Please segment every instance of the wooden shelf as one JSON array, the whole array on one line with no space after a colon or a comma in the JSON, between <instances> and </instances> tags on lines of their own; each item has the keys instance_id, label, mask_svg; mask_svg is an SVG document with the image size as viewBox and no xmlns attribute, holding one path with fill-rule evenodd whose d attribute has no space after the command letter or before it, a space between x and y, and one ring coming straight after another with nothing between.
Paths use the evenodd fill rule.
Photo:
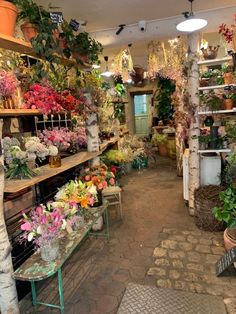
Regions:
<instances>
[{"instance_id":1,"label":"wooden shelf","mask_svg":"<svg viewBox=\"0 0 236 314\"><path fill-rule=\"evenodd\" d=\"M223 58L208 60L203 60L198 62L198 65L208 65L206 66L214 65L218 65L223 63L228 62L232 60L232 57L227 57Z\"/></svg>"},{"instance_id":2,"label":"wooden shelf","mask_svg":"<svg viewBox=\"0 0 236 314\"><path fill-rule=\"evenodd\" d=\"M100 145L100 152L80 152L71 156L62 159L62 166L58 168L51 168L47 165L40 167L40 173L36 176L31 179L13 180L5 180L5 186L4 193L17 193L26 188L31 187L43 181L59 174L76 166L94 158L95 158L103 153L109 145L114 144L118 141L119 137L117 137L105 142Z\"/></svg>"},{"instance_id":3,"label":"wooden shelf","mask_svg":"<svg viewBox=\"0 0 236 314\"><path fill-rule=\"evenodd\" d=\"M225 114L236 113L236 108L235 108L231 110L225 110L209 111L200 111L199 110L198 115L210 115L221 114Z\"/></svg>"},{"instance_id":4,"label":"wooden shelf","mask_svg":"<svg viewBox=\"0 0 236 314\"><path fill-rule=\"evenodd\" d=\"M30 43L7 35L3 34L0 33L0 46L1 48L16 52L22 54L24 54L37 59L38 58L33 49ZM84 71L89 71L93 68L88 64L79 64L75 61L77 60L64 58L62 56L58 55L55 54L56 57L57 55L63 65L74 66Z\"/></svg>"},{"instance_id":5,"label":"wooden shelf","mask_svg":"<svg viewBox=\"0 0 236 314\"><path fill-rule=\"evenodd\" d=\"M112 99L111 102L114 103L128 103L129 102L127 98L120 97L116 97Z\"/></svg>"},{"instance_id":6,"label":"wooden shelf","mask_svg":"<svg viewBox=\"0 0 236 314\"><path fill-rule=\"evenodd\" d=\"M231 149L209 149L205 150L198 150L198 153L230 153L231 151Z\"/></svg>"},{"instance_id":7,"label":"wooden shelf","mask_svg":"<svg viewBox=\"0 0 236 314\"><path fill-rule=\"evenodd\" d=\"M220 89L224 89L226 87L236 87L236 84L232 84L228 85L217 85L213 86L199 87L198 90L200 91L209 90Z\"/></svg>"},{"instance_id":8,"label":"wooden shelf","mask_svg":"<svg viewBox=\"0 0 236 314\"><path fill-rule=\"evenodd\" d=\"M42 115L43 114L38 111L40 110L34 109L36 110L32 109L0 109L0 117L15 116L23 116L40 115L40 114Z\"/></svg>"}]
</instances>

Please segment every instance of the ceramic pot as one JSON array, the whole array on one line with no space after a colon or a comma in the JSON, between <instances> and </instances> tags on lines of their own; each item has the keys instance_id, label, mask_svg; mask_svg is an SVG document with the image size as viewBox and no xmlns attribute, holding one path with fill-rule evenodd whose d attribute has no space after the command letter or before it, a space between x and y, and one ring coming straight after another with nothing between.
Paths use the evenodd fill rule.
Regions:
<instances>
[{"instance_id":1,"label":"ceramic pot","mask_svg":"<svg viewBox=\"0 0 236 314\"><path fill-rule=\"evenodd\" d=\"M233 73L231 72L227 72L226 74L225 72L223 78L224 76L224 84L227 85L228 85L233 83Z\"/></svg>"},{"instance_id":2,"label":"ceramic pot","mask_svg":"<svg viewBox=\"0 0 236 314\"><path fill-rule=\"evenodd\" d=\"M168 155L168 151L167 144L159 143L158 142L158 147L159 155L163 157L167 157Z\"/></svg>"},{"instance_id":3,"label":"ceramic pot","mask_svg":"<svg viewBox=\"0 0 236 314\"><path fill-rule=\"evenodd\" d=\"M14 36L15 27L16 23L17 16L18 14L18 10L16 6L12 3L8 1L0 0L0 33L6 35L10 36Z\"/></svg>"},{"instance_id":4,"label":"ceramic pot","mask_svg":"<svg viewBox=\"0 0 236 314\"><path fill-rule=\"evenodd\" d=\"M224 103L225 110L231 110L233 107L233 100L231 99L226 99L225 98Z\"/></svg>"},{"instance_id":5,"label":"ceramic pot","mask_svg":"<svg viewBox=\"0 0 236 314\"><path fill-rule=\"evenodd\" d=\"M224 243L226 251L228 251L232 248L236 246L236 228L226 228L224 232Z\"/></svg>"},{"instance_id":6,"label":"ceramic pot","mask_svg":"<svg viewBox=\"0 0 236 314\"><path fill-rule=\"evenodd\" d=\"M43 261L49 262L53 261L58 257L59 253L59 243L57 238L52 238L54 239L49 240L41 245L40 248L41 257Z\"/></svg>"},{"instance_id":7,"label":"ceramic pot","mask_svg":"<svg viewBox=\"0 0 236 314\"><path fill-rule=\"evenodd\" d=\"M56 156L49 156L49 167L52 168L56 168L61 167L61 156L59 154Z\"/></svg>"},{"instance_id":8,"label":"ceramic pot","mask_svg":"<svg viewBox=\"0 0 236 314\"><path fill-rule=\"evenodd\" d=\"M21 30L23 34L26 41L28 42L32 41L30 40L37 36L38 32L37 27L35 25L28 22L26 22L21 25Z\"/></svg>"}]
</instances>

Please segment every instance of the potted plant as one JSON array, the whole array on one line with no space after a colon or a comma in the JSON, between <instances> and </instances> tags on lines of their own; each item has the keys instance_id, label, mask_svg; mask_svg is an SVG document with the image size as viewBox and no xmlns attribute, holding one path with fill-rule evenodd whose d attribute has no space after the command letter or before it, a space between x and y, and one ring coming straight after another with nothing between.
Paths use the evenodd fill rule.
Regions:
<instances>
[{"instance_id":1,"label":"potted plant","mask_svg":"<svg viewBox=\"0 0 236 314\"><path fill-rule=\"evenodd\" d=\"M233 84L233 70L232 66L225 65L227 66L223 66L222 69L223 76L224 80L224 84L227 85Z\"/></svg>"},{"instance_id":2,"label":"potted plant","mask_svg":"<svg viewBox=\"0 0 236 314\"><path fill-rule=\"evenodd\" d=\"M15 27L16 23L17 16L18 14L18 10L15 4L16 2L15 0L9 1L0 0L0 33L6 35L10 36L14 36Z\"/></svg>"},{"instance_id":3,"label":"potted plant","mask_svg":"<svg viewBox=\"0 0 236 314\"><path fill-rule=\"evenodd\" d=\"M224 233L224 239L225 247L227 251L231 249L232 247L236 246L236 192L236 188L231 186L224 191L220 192L219 196L221 201L223 202L222 206L218 206L213 208L212 210L214 215L216 219L225 223L227 227Z\"/></svg>"},{"instance_id":4,"label":"potted plant","mask_svg":"<svg viewBox=\"0 0 236 314\"><path fill-rule=\"evenodd\" d=\"M201 94L200 97L201 105L207 107L206 110L215 111L220 110L223 103L223 99L221 95L217 94L212 90L206 93Z\"/></svg>"},{"instance_id":5,"label":"potted plant","mask_svg":"<svg viewBox=\"0 0 236 314\"><path fill-rule=\"evenodd\" d=\"M202 134L198 136L199 145L199 149L201 150L205 150L208 149L209 143L210 143L211 137L209 133L202 133Z\"/></svg>"},{"instance_id":6,"label":"potted plant","mask_svg":"<svg viewBox=\"0 0 236 314\"><path fill-rule=\"evenodd\" d=\"M236 98L236 94L228 92L229 93L227 93L223 95L224 101L224 105L226 110L230 110L232 109L234 105L234 101Z\"/></svg>"},{"instance_id":7,"label":"potted plant","mask_svg":"<svg viewBox=\"0 0 236 314\"><path fill-rule=\"evenodd\" d=\"M204 59L207 60L215 59L217 56L218 51L220 46L219 45L215 46L211 46L211 45L206 48L201 48L201 49L203 56Z\"/></svg>"},{"instance_id":8,"label":"potted plant","mask_svg":"<svg viewBox=\"0 0 236 314\"><path fill-rule=\"evenodd\" d=\"M75 36L74 38L70 44L70 48L72 52L72 56L80 63L88 63L90 64L97 63L99 59L98 60L98 55L101 54L103 49L101 44L94 39L91 38L87 32L82 32Z\"/></svg>"},{"instance_id":9,"label":"potted plant","mask_svg":"<svg viewBox=\"0 0 236 314\"><path fill-rule=\"evenodd\" d=\"M39 26L42 20L46 19L48 22L50 18L50 16L49 12L48 12L41 7L37 5L34 1L30 0L16 0L16 2L20 12L19 13L18 19L24 23L21 25L21 29L26 41L31 41L32 38L36 37L39 31Z\"/></svg>"},{"instance_id":10,"label":"potted plant","mask_svg":"<svg viewBox=\"0 0 236 314\"><path fill-rule=\"evenodd\" d=\"M158 146L159 155L164 157L168 156L168 149L167 142L168 144L168 139L166 134L162 134L156 133L158 134L154 134L152 138L152 142L153 144Z\"/></svg>"}]
</instances>

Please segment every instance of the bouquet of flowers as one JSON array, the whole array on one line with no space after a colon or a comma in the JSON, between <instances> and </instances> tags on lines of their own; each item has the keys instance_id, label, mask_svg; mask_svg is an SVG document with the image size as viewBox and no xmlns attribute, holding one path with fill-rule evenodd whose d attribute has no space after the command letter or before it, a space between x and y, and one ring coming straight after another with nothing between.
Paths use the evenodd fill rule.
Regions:
<instances>
[{"instance_id":1,"label":"bouquet of flowers","mask_svg":"<svg viewBox=\"0 0 236 314\"><path fill-rule=\"evenodd\" d=\"M37 171L28 168L28 162L34 161L37 157L40 159L45 159L46 156L50 155L54 155L58 152L56 147L52 145L47 147L40 142L39 138L35 137L30 137L25 139L25 151L21 150L20 143L16 138L5 137L3 140L4 157L6 165L6 170L5 174L8 179L14 179L31 178L37 174Z\"/></svg>"},{"instance_id":2,"label":"bouquet of flowers","mask_svg":"<svg viewBox=\"0 0 236 314\"><path fill-rule=\"evenodd\" d=\"M56 128L43 130L43 131L38 133L38 136L42 143L43 143L48 146L53 145L57 147L59 151L67 150L70 146L75 136L74 132L71 131L67 128L63 128L54 127Z\"/></svg>"},{"instance_id":3,"label":"bouquet of flowers","mask_svg":"<svg viewBox=\"0 0 236 314\"><path fill-rule=\"evenodd\" d=\"M19 82L15 76L12 73L4 71L1 71L0 74L0 96L4 98L11 96L15 93L18 86L19 86Z\"/></svg>"},{"instance_id":4,"label":"bouquet of flowers","mask_svg":"<svg viewBox=\"0 0 236 314\"><path fill-rule=\"evenodd\" d=\"M219 34L221 34L225 39L227 43L231 43L233 40L234 35L236 34L235 29L236 31L236 25L234 24L233 24L229 27L224 23L222 23L219 27ZM236 14L234 14L234 22L236 22Z\"/></svg>"},{"instance_id":5,"label":"bouquet of flowers","mask_svg":"<svg viewBox=\"0 0 236 314\"><path fill-rule=\"evenodd\" d=\"M120 150L109 150L106 154L105 152L105 157L108 161L108 162L117 164L124 163L126 161L126 157L124 152Z\"/></svg>"},{"instance_id":6,"label":"bouquet of flowers","mask_svg":"<svg viewBox=\"0 0 236 314\"><path fill-rule=\"evenodd\" d=\"M57 201L68 202L72 202L78 204L80 207L85 209L89 206L93 206L97 199L97 192L96 188L91 181L89 182L83 183L82 181L72 180L69 182L61 187L55 196L55 200Z\"/></svg>"},{"instance_id":7,"label":"bouquet of flowers","mask_svg":"<svg viewBox=\"0 0 236 314\"><path fill-rule=\"evenodd\" d=\"M108 170L107 166L104 164L102 165L97 166L93 167L84 169L84 170L81 174L81 179L86 182L92 181L92 182L97 188L97 190L101 191L102 189L107 187L110 186L114 186L116 182L115 181L115 174L114 176L113 172L109 171Z\"/></svg>"},{"instance_id":8,"label":"bouquet of flowers","mask_svg":"<svg viewBox=\"0 0 236 314\"><path fill-rule=\"evenodd\" d=\"M24 99L25 103L24 104L25 108L30 109L38 109L41 113L46 114L57 113L62 111L61 100L60 95L51 87L46 85L34 84L30 86L29 91L24 94Z\"/></svg>"},{"instance_id":9,"label":"bouquet of flowers","mask_svg":"<svg viewBox=\"0 0 236 314\"><path fill-rule=\"evenodd\" d=\"M53 239L58 237L62 232L62 230L66 230L66 223L65 216L63 212L60 207L56 207L56 206L52 208L51 204L47 204L46 206L42 205L38 206L34 211L33 209L28 217L24 212L23 216L21 228L24 232L21 237L21 240L28 240L29 242L33 241L36 245L40 247L44 245Z\"/></svg>"},{"instance_id":10,"label":"bouquet of flowers","mask_svg":"<svg viewBox=\"0 0 236 314\"><path fill-rule=\"evenodd\" d=\"M71 146L71 151L77 152L80 148L86 148L87 146L87 138L86 131L85 127L81 126L79 126L75 128L73 133L71 137L71 142L72 148Z\"/></svg>"}]
</instances>

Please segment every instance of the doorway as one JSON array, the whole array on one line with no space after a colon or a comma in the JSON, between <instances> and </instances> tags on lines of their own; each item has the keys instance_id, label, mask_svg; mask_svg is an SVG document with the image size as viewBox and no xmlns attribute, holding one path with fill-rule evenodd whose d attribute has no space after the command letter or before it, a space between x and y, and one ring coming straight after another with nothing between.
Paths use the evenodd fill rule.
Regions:
<instances>
[{"instance_id":1,"label":"doorway","mask_svg":"<svg viewBox=\"0 0 236 314\"><path fill-rule=\"evenodd\" d=\"M149 135L150 133L149 119L149 115L151 100L151 94L144 94L140 95L135 95L134 98L134 104L135 124L135 134L140 137L144 137Z\"/></svg>"}]
</instances>

